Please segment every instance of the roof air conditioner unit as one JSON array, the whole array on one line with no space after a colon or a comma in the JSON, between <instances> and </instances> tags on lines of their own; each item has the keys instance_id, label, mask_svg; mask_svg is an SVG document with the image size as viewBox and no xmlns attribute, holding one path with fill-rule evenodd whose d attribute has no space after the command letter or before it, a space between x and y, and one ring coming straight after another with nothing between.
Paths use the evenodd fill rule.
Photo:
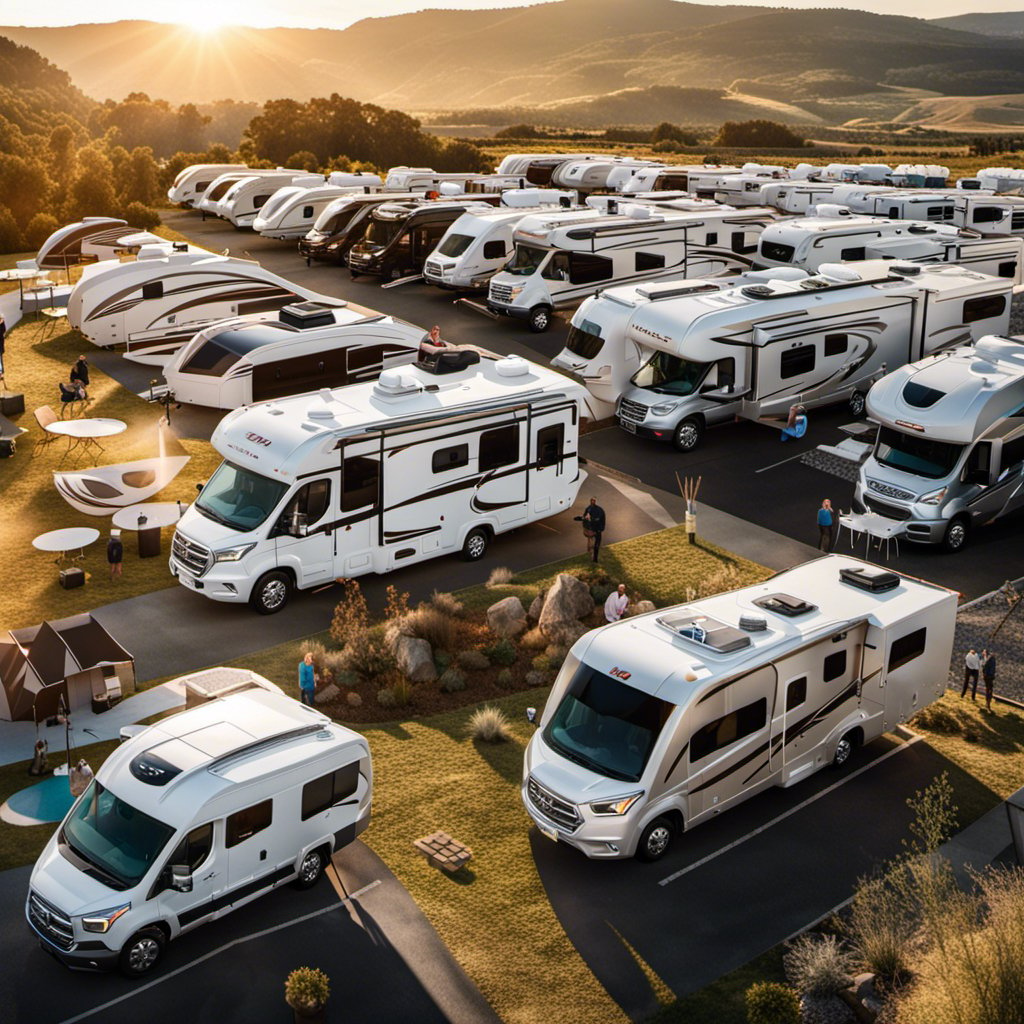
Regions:
<instances>
[{"instance_id":1,"label":"roof air conditioner unit","mask_svg":"<svg viewBox=\"0 0 1024 1024\"><path fill-rule=\"evenodd\" d=\"M510 356L499 359L495 363L495 369L498 375L504 377L512 377L523 376L529 374L530 368L529 363L524 359L518 356Z\"/></svg>"},{"instance_id":2,"label":"roof air conditioner unit","mask_svg":"<svg viewBox=\"0 0 1024 1024\"><path fill-rule=\"evenodd\" d=\"M860 273L852 267L843 264L825 263L819 266L817 275L825 277L838 282L856 282L862 280Z\"/></svg>"}]
</instances>

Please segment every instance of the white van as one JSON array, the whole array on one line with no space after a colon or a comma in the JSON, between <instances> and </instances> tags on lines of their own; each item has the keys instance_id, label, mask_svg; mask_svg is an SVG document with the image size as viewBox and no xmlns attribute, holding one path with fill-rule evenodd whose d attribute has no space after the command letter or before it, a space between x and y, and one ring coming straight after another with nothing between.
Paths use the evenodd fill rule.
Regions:
<instances>
[{"instance_id":1,"label":"white van","mask_svg":"<svg viewBox=\"0 0 1024 1024\"><path fill-rule=\"evenodd\" d=\"M290 880L300 889L315 885L331 857L366 829L371 817L372 769L368 742L360 735L280 693L254 689L209 702L155 723L114 750L45 846L32 871L24 912L43 949L70 967L94 969L117 966L130 977L141 976L157 965L169 940L222 916Z\"/></svg>"}]
</instances>

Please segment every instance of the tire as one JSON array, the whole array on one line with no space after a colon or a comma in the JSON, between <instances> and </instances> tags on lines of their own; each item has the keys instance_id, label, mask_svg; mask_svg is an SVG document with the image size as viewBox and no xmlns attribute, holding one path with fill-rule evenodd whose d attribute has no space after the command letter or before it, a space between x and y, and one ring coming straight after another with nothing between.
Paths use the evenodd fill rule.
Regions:
<instances>
[{"instance_id":1,"label":"tire","mask_svg":"<svg viewBox=\"0 0 1024 1024\"><path fill-rule=\"evenodd\" d=\"M659 860L666 855L670 848L674 834L673 824L667 817L658 817L648 824L643 830L639 839L635 856L640 860L646 862L653 862Z\"/></svg>"},{"instance_id":2,"label":"tire","mask_svg":"<svg viewBox=\"0 0 1024 1024\"><path fill-rule=\"evenodd\" d=\"M275 570L262 575L253 588L249 600L251 607L261 614L268 615L275 614L284 608L288 601L292 587L291 580L287 573L280 570Z\"/></svg>"},{"instance_id":3,"label":"tire","mask_svg":"<svg viewBox=\"0 0 1024 1024\"><path fill-rule=\"evenodd\" d=\"M831 764L833 768L840 769L844 767L848 761L854 749L857 745L857 737L853 732L849 732L841 737L837 745Z\"/></svg>"},{"instance_id":4,"label":"tire","mask_svg":"<svg viewBox=\"0 0 1024 1024\"><path fill-rule=\"evenodd\" d=\"M697 417L688 417L680 422L674 430L672 441L675 448L681 452L690 452L696 448L702 436L704 428L702 423Z\"/></svg>"},{"instance_id":5,"label":"tire","mask_svg":"<svg viewBox=\"0 0 1024 1024\"><path fill-rule=\"evenodd\" d=\"M326 859L323 847L308 851L301 863L296 877L292 884L297 890L306 890L315 886L322 876L326 866Z\"/></svg>"},{"instance_id":6,"label":"tire","mask_svg":"<svg viewBox=\"0 0 1024 1024\"><path fill-rule=\"evenodd\" d=\"M527 322L529 329L532 333L543 333L548 330L551 320L552 311L550 307L543 305L539 305L534 307L530 310Z\"/></svg>"},{"instance_id":7,"label":"tire","mask_svg":"<svg viewBox=\"0 0 1024 1024\"><path fill-rule=\"evenodd\" d=\"M957 516L950 522L943 537L942 546L947 553L955 553L961 551L967 544L970 531L970 525L969 520L962 516Z\"/></svg>"},{"instance_id":8,"label":"tire","mask_svg":"<svg viewBox=\"0 0 1024 1024\"><path fill-rule=\"evenodd\" d=\"M854 391L849 398L848 404L850 413L857 419L864 418L866 411L866 397L865 393L858 391Z\"/></svg>"},{"instance_id":9,"label":"tire","mask_svg":"<svg viewBox=\"0 0 1024 1024\"><path fill-rule=\"evenodd\" d=\"M350 267L349 270L350 275L350 279L355 280L360 276L358 272Z\"/></svg>"},{"instance_id":10,"label":"tire","mask_svg":"<svg viewBox=\"0 0 1024 1024\"><path fill-rule=\"evenodd\" d=\"M155 925L138 930L123 946L118 959L118 965L121 973L130 978L139 978L151 971L161 959L167 942L164 932Z\"/></svg>"},{"instance_id":11,"label":"tire","mask_svg":"<svg viewBox=\"0 0 1024 1024\"><path fill-rule=\"evenodd\" d=\"M466 536L462 551L463 558L467 561L477 561L484 557L490 541L490 537L488 531L480 526L471 530Z\"/></svg>"}]
</instances>

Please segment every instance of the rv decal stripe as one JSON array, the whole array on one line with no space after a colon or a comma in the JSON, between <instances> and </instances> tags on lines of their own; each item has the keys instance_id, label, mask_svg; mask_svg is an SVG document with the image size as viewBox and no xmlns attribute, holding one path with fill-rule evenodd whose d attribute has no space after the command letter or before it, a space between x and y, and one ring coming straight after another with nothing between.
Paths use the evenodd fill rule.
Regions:
<instances>
[{"instance_id":1,"label":"rv decal stripe","mask_svg":"<svg viewBox=\"0 0 1024 1024\"><path fill-rule=\"evenodd\" d=\"M194 907L178 915L179 923L184 926L200 918L248 897L263 889L268 888L289 877L295 872L291 865L285 865L271 873L252 880L215 898Z\"/></svg>"},{"instance_id":2,"label":"rv decal stripe","mask_svg":"<svg viewBox=\"0 0 1024 1024\"><path fill-rule=\"evenodd\" d=\"M743 780L742 784L744 787L769 765L769 760L766 759L749 775Z\"/></svg>"},{"instance_id":3,"label":"rv decal stripe","mask_svg":"<svg viewBox=\"0 0 1024 1024\"><path fill-rule=\"evenodd\" d=\"M109 222L105 227L100 228L94 223L83 225L74 231L70 232L56 243L53 248L44 255L43 259L39 261L39 267L44 268L52 266L61 267L65 266L65 261L56 257L81 256L81 243L110 230L111 226ZM118 237L130 230L126 223L119 223L116 227Z\"/></svg>"},{"instance_id":4,"label":"rv decal stripe","mask_svg":"<svg viewBox=\"0 0 1024 1024\"><path fill-rule=\"evenodd\" d=\"M855 682L815 711L807 715L786 729L786 743L787 747L793 740L798 739L810 728L819 722L851 698L857 698L857 686Z\"/></svg>"},{"instance_id":5,"label":"rv decal stripe","mask_svg":"<svg viewBox=\"0 0 1024 1024\"><path fill-rule=\"evenodd\" d=\"M392 543L408 540L442 530L440 525L437 525L416 530L396 531L384 531L385 542Z\"/></svg>"},{"instance_id":6,"label":"rv decal stripe","mask_svg":"<svg viewBox=\"0 0 1024 1024\"><path fill-rule=\"evenodd\" d=\"M722 772L706 780L700 785L690 790L691 794L700 792L722 781L768 750L770 741L766 740L741 759Z\"/></svg>"},{"instance_id":7,"label":"rv decal stripe","mask_svg":"<svg viewBox=\"0 0 1024 1024\"><path fill-rule=\"evenodd\" d=\"M689 740L682 747L667 771L663 779L663 784L665 784L673 773L689 747Z\"/></svg>"}]
</instances>

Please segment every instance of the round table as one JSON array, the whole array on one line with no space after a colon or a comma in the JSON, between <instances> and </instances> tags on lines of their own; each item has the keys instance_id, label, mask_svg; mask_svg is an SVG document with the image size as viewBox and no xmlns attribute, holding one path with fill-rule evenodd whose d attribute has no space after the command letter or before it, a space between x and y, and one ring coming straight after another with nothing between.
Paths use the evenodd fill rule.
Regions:
<instances>
[{"instance_id":1,"label":"round table","mask_svg":"<svg viewBox=\"0 0 1024 1024\"><path fill-rule=\"evenodd\" d=\"M26 281L41 277L48 281L47 273L38 269L15 268L0 271L0 281L17 281L19 285L19 309L24 309L24 285Z\"/></svg>"},{"instance_id":2,"label":"round table","mask_svg":"<svg viewBox=\"0 0 1024 1024\"><path fill-rule=\"evenodd\" d=\"M61 564L66 553L75 549L79 549L79 557L84 557L84 547L96 541L100 535L100 531L94 528L78 527L60 529L42 534L33 539L32 544L36 549L47 552L58 553L57 564Z\"/></svg>"},{"instance_id":3,"label":"round table","mask_svg":"<svg viewBox=\"0 0 1024 1024\"><path fill-rule=\"evenodd\" d=\"M68 437L68 452L81 443L87 450L91 445L102 453L103 449L97 438L114 436L123 432L128 428L125 422L116 419L96 417L50 423L45 429L49 433Z\"/></svg>"},{"instance_id":4,"label":"round table","mask_svg":"<svg viewBox=\"0 0 1024 1024\"><path fill-rule=\"evenodd\" d=\"M142 558L156 556L161 553L161 529L176 524L189 505L176 502L152 502L138 504L120 509L113 514L112 521L114 526L123 530L138 531L138 556ZM141 523L140 517L145 517Z\"/></svg>"}]
</instances>

